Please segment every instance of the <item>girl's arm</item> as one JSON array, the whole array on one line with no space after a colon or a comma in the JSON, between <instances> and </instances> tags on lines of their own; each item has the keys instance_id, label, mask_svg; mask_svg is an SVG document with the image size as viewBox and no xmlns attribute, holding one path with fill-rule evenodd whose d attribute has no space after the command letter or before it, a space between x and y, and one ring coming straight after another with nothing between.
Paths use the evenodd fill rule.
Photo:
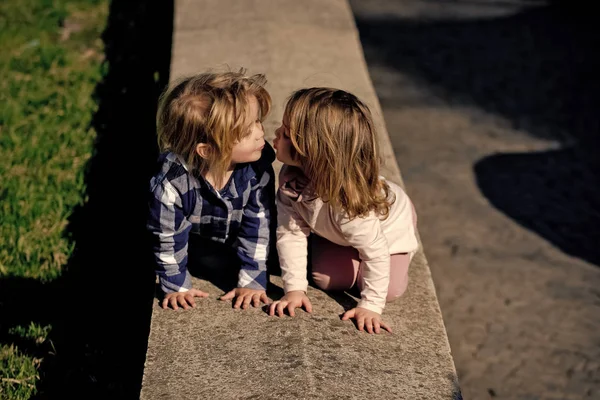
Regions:
<instances>
[{"instance_id":1,"label":"girl's arm","mask_svg":"<svg viewBox=\"0 0 600 400\"><path fill-rule=\"evenodd\" d=\"M357 249L361 260L364 264L363 276L364 282L364 286L361 292L361 299L357 306L381 314L385 306L390 278L390 258L388 242L382 230L379 218L374 215L370 215L364 218L357 217L350 221L346 220L340 222L340 227L344 235L349 242L351 246Z\"/></svg>"},{"instance_id":2,"label":"girl's arm","mask_svg":"<svg viewBox=\"0 0 600 400\"><path fill-rule=\"evenodd\" d=\"M307 265L308 247L307 238L311 230L309 226L299 214L292 208L292 200L287 196L278 191L277 196L277 217L278 221L277 234L277 248L281 267L285 293L292 291L302 291L306 292L308 287L307 272Z\"/></svg>"}]
</instances>

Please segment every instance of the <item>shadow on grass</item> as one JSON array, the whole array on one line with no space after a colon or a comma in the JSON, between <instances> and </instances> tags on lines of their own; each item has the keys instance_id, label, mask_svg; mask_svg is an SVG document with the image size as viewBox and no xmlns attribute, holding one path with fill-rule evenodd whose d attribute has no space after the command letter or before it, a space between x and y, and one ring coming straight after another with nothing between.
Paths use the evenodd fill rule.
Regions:
<instances>
[{"instance_id":1,"label":"shadow on grass","mask_svg":"<svg viewBox=\"0 0 600 400\"><path fill-rule=\"evenodd\" d=\"M7 343L16 342L23 353L43 359L36 398L127 399L139 398L154 288L154 272L145 234L146 195L149 180L157 156L155 122L157 99L169 79L173 17L173 1L112 0L104 37L106 73L93 94L99 108L91 121L97 137L92 157L86 169L87 203L72 214L67 233L78 245L62 277L47 284L31 279L12 278L0 280L0 311L2 315L1 341ZM43 347L9 335L10 328L19 325L28 326L30 322L53 326L48 340Z\"/></svg>"}]
</instances>

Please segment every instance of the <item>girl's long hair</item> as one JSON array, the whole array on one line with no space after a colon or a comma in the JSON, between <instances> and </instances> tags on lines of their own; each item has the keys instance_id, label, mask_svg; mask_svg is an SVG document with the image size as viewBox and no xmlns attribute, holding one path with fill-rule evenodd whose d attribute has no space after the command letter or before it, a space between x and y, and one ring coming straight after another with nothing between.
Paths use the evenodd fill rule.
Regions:
<instances>
[{"instance_id":1,"label":"girl's long hair","mask_svg":"<svg viewBox=\"0 0 600 400\"><path fill-rule=\"evenodd\" d=\"M368 107L354 95L346 91L330 88L317 87L298 90L291 95L286 105L285 114L289 122L290 138L294 149L295 157L299 160L317 195L324 201L329 202L334 209L345 211L350 219L365 216L372 211L384 218L388 217L391 204L395 200L390 198L390 189L386 182L380 178L380 158L377 137L371 113Z\"/></svg>"}]
</instances>

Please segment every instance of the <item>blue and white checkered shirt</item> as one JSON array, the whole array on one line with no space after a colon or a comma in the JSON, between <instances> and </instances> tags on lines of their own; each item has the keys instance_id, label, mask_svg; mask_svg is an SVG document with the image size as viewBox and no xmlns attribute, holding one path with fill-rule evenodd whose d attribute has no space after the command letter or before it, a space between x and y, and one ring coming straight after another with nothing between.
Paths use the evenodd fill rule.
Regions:
<instances>
[{"instance_id":1,"label":"blue and white checkered shirt","mask_svg":"<svg viewBox=\"0 0 600 400\"><path fill-rule=\"evenodd\" d=\"M274 197L269 189L274 183L274 172L271 164L274 160L274 151L267 142L260 161L238 165L224 188L218 192L199 175L191 173L183 162L174 153L166 152L159 156L160 170L151 180L151 193L147 226L153 237L153 249L161 288L166 293L191 290L191 278L187 268L189 234L197 234L204 238L231 245L235 248L241 262L241 267L238 278L238 287L266 290L267 280L267 258L269 251L271 235L270 222Z\"/></svg>"}]
</instances>

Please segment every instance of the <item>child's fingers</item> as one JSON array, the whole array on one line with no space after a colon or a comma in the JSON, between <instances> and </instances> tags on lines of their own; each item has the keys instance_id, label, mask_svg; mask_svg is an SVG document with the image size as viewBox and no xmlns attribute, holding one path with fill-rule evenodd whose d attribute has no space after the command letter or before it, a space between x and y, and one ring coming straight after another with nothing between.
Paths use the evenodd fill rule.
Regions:
<instances>
[{"instance_id":1,"label":"child's fingers","mask_svg":"<svg viewBox=\"0 0 600 400\"><path fill-rule=\"evenodd\" d=\"M194 299L194 295L190 293L186 293L184 296L184 298L191 307L194 308L196 307L195 301Z\"/></svg>"},{"instance_id":2,"label":"child's fingers","mask_svg":"<svg viewBox=\"0 0 600 400\"><path fill-rule=\"evenodd\" d=\"M358 317L356 323L357 321L357 326L359 331L363 331L364 329L365 322L363 317Z\"/></svg>"},{"instance_id":3,"label":"child's fingers","mask_svg":"<svg viewBox=\"0 0 600 400\"><path fill-rule=\"evenodd\" d=\"M186 296L187 295L187 291L184 295L184 293L182 293L177 296L178 305L179 304L182 309L187 310L190 308L188 304Z\"/></svg>"},{"instance_id":4,"label":"child's fingers","mask_svg":"<svg viewBox=\"0 0 600 400\"><path fill-rule=\"evenodd\" d=\"M168 308L168 304L169 298L167 297L166 296L163 300L161 305L163 309L164 309Z\"/></svg>"},{"instance_id":5,"label":"child's fingers","mask_svg":"<svg viewBox=\"0 0 600 400\"><path fill-rule=\"evenodd\" d=\"M283 317L284 315L284 309L287 304L287 302L279 302L277 305L277 313L279 317Z\"/></svg>"},{"instance_id":6,"label":"child's fingers","mask_svg":"<svg viewBox=\"0 0 600 400\"><path fill-rule=\"evenodd\" d=\"M238 296L235 301L234 306L235 309L239 309L244 299L244 297L240 296Z\"/></svg>"},{"instance_id":7,"label":"child's fingers","mask_svg":"<svg viewBox=\"0 0 600 400\"><path fill-rule=\"evenodd\" d=\"M178 297L174 296L169 299L169 302L171 306L174 310L178 310L179 306L178 308L177 302L177 298Z\"/></svg>"},{"instance_id":8,"label":"child's fingers","mask_svg":"<svg viewBox=\"0 0 600 400\"><path fill-rule=\"evenodd\" d=\"M392 332L391 328L387 324L382 321L381 320L380 324L382 328L386 330L390 333L392 333Z\"/></svg>"},{"instance_id":9,"label":"child's fingers","mask_svg":"<svg viewBox=\"0 0 600 400\"><path fill-rule=\"evenodd\" d=\"M246 309L249 307L252 300L253 296L249 294L246 294L244 297L242 304L242 309Z\"/></svg>"},{"instance_id":10,"label":"child's fingers","mask_svg":"<svg viewBox=\"0 0 600 400\"><path fill-rule=\"evenodd\" d=\"M252 303L253 307L258 307L260 306L261 298L260 294L257 293L252 296Z\"/></svg>"},{"instance_id":11,"label":"child's fingers","mask_svg":"<svg viewBox=\"0 0 600 400\"><path fill-rule=\"evenodd\" d=\"M269 314L270 316L274 316L276 305L277 307L278 302L274 302L270 304L269 309Z\"/></svg>"},{"instance_id":12,"label":"child's fingers","mask_svg":"<svg viewBox=\"0 0 600 400\"><path fill-rule=\"evenodd\" d=\"M282 302L278 301L276 302L274 302L271 306L272 314L270 315L275 315L277 313L277 309L279 305Z\"/></svg>"},{"instance_id":13,"label":"child's fingers","mask_svg":"<svg viewBox=\"0 0 600 400\"><path fill-rule=\"evenodd\" d=\"M379 334L380 332L380 321L379 321L376 319L374 319L373 325L373 329L376 334Z\"/></svg>"},{"instance_id":14,"label":"child's fingers","mask_svg":"<svg viewBox=\"0 0 600 400\"><path fill-rule=\"evenodd\" d=\"M209 297L209 293L199 290L195 290L194 292L194 296L204 298Z\"/></svg>"},{"instance_id":15,"label":"child's fingers","mask_svg":"<svg viewBox=\"0 0 600 400\"><path fill-rule=\"evenodd\" d=\"M184 310L188 310L190 308L186 300L185 296L178 296L178 299L179 303Z\"/></svg>"},{"instance_id":16,"label":"child's fingers","mask_svg":"<svg viewBox=\"0 0 600 400\"><path fill-rule=\"evenodd\" d=\"M267 293L261 293L260 296L260 300L264 303L268 305L271 304L272 300L265 294Z\"/></svg>"},{"instance_id":17,"label":"child's fingers","mask_svg":"<svg viewBox=\"0 0 600 400\"><path fill-rule=\"evenodd\" d=\"M308 297L305 297L302 301L302 303L305 309L308 313L312 313L312 305Z\"/></svg>"},{"instance_id":18,"label":"child's fingers","mask_svg":"<svg viewBox=\"0 0 600 400\"><path fill-rule=\"evenodd\" d=\"M372 318L366 318L365 321L365 326L368 333L371 334L373 333L373 323Z\"/></svg>"},{"instance_id":19,"label":"child's fingers","mask_svg":"<svg viewBox=\"0 0 600 400\"><path fill-rule=\"evenodd\" d=\"M220 297L221 298L219 299L224 301L233 299L235 296L235 290L231 290L224 295Z\"/></svg>"},{"instance_id":20,"label":"child's fingers","mask_svg":"<svg viewBox=\"0 0 600 400\"><path fill-rule=\"evenodd\" d=\"M289 314L291 317L295 317L295 311L296 305L294 303L290 302L287 307Z\"/></svg>"},{"instance_id":21,"label":"child's fingers","mask_svg":"<svg viewBox=\"0 0 600 400\"><path fill-rule=\"evenodd\" d=\"M346 321L355 316L355 309L352 309L344 313L343 317L342 315L342 320Z\"/></svg>"}]
</instances>

